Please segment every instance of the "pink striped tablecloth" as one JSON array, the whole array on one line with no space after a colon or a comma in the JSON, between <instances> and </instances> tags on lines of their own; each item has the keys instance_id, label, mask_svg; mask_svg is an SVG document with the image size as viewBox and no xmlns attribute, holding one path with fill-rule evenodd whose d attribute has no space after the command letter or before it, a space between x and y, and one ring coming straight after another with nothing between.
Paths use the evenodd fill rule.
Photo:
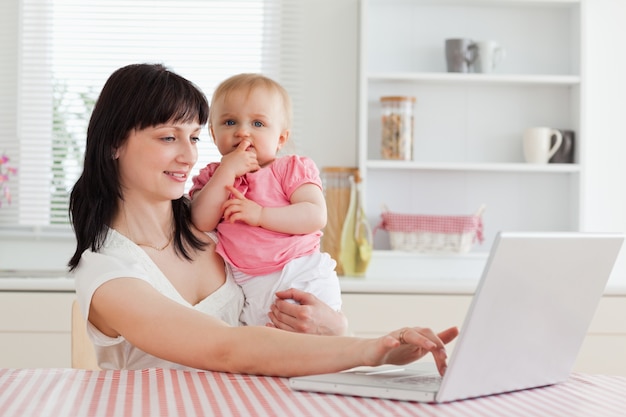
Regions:
<instances>
[{"instance_id":1,"label":"pink striped tablecloth","mask_svg":"<svg viewBox=\"0 0 626 417\"><path fill-rule=\"evenodd\" d=\"M291 391L285 378L252 376L210 372L201 372L154 369L138 371L93 371L70 369L0 369L0 417L85 416L288 416L490 416L559 416L570 417L581 416L606 417L626 415L626 377L573 374L565 383L548 387L443 404L429 404Z\"/></svg>"}]
</instances>

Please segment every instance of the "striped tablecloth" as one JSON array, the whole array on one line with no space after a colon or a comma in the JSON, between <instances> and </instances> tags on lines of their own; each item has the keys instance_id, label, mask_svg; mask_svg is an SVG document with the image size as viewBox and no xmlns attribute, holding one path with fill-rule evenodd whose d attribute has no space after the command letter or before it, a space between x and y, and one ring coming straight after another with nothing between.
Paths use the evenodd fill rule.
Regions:
<instances>
[{"instance_id":1,"label":"striped tablecloth","mask_svg":"<svg viewBox=\"0 0 626 417\"><path fill-rule=\"evenodd\" d=\"M0 417L55 416L222 416L443 416L447 417L464 416L531 416L570 417L581 416L606 417L626 415L626 377L597 376L573 374L567 382L549 387L443 404L427 404L291 391L285 378L248 376L213 372L197 372L154 369L139 371L92 371L69 369L0 369Z\"/></svg>"}]
</instances>

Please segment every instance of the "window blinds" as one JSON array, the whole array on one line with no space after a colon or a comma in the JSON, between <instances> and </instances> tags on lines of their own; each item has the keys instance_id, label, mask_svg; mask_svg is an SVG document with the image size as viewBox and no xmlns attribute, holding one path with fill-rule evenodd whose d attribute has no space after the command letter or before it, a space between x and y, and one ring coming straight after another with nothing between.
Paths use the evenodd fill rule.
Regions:
<instances>
[{"instance_id":1,"label":"window blinds","mask_svg":"<svg viewBox=\"0 0 626 417\"><path fill-rule=\"evenodd\" d=\"M142 62L161 63L197 84L209 98L219 82L234 74L242 72L261 72L281 82L292 95L296 115L299 99L298 94L297 1L259 0L12 0L0 21L4 25L18 26L16 30L2 29L20 36L11 41L4 37L0 75L6 75L0 83L2 93L0 126L5 134L0 137L0 155L4 152L19 172L8 182L12 195L12 203L3 202L0 212L0 227L53 227L68 228L68 195L81 170L86 128L91 109L104 82L115 69L128 64ZM220 159L206 128L198 148L199 156L193 175L208 162ZM16 68L6 63L17 60ZM11 73L15 82L10 84Z\"/></svg>"}]
</instances>

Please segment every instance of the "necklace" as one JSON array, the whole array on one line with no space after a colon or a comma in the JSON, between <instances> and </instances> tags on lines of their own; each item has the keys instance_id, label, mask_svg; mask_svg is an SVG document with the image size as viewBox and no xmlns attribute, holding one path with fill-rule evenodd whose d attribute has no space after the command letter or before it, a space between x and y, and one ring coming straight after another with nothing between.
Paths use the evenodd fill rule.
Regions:
<instances>
[{"instance_id":1,"label":"necklace","mask_svg":"<svg viewBox=\"0 0 626 417\"><path fill-rule=\"evenodd\" d=\"M172 235L169 239L165 245L158 247L160 246L155 246L150 244L144 243L140 243L134 242L139 246L148 247L160 252L167 248L172 242L173 240L173 233Z\"/></svg>"},{"instance_id":2,"label":"necklace","mask_svg":"<svg viewBox=\"0 0 626 417\"><path fill-rule=\"evenodd\" d=\"M129 228L126 214L125 205L122 206L122 211L125 228L129 235L129 239L134 243L139 246L146 247L153 249L160 252L164 250L169 247L173 240L174 236L174 231L172 231L168 240L164 245L160 246L156 246L151 244L145 243L139 243L133 238L133 234Z\"/></svg>"}]
</instances>

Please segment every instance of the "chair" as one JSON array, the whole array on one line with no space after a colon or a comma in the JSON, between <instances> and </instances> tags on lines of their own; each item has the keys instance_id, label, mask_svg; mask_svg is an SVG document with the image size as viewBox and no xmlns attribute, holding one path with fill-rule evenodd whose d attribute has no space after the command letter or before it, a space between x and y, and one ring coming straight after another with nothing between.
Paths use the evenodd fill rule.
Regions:
<instances>
[{"instance_id":1,"label":"chair","mask_svg":"<svg viewBox=\"0 0 626 417\"><path fill-rule=\"evenodd\" d=\"M71 323L71 364L72 368L83 369L88 369L92 370L99 369L97 363L95 351L93 345L88 336L86 330L86 322L82 315L76 300L74 300L72 304Z\"/></svg>"}]
</instances>

